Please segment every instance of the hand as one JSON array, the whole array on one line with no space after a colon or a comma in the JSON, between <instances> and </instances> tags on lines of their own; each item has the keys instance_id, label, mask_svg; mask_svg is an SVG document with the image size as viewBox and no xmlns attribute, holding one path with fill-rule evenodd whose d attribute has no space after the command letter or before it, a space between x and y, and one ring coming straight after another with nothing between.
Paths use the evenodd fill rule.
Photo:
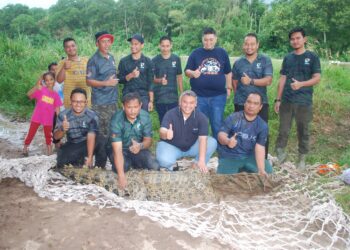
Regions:
<instances>
[{"instance_id":1,"label":"hand","mask_svg":"<svg viewBox=\"0 0 350 250\"><path fill-rule=\"evenodd\" d=\"M259 169L258 174L263 177L267 177L268 175L264 169L260 170Z\"/></svg>"},{"instance_id":2,"label":"hand","mask_svg":"<svg viewBox=\"0 0 350 250\"><path fill-rule=\"evenodd\" d=\"M62 124L63 130L63 131L67 132L69 130L69 126L70 126L68 121L66 115L64 115L64 119Z\"/></svg>"},{"instance_id":3,"label":"hand","mask_svg":"<svg viewBox=\"0 0 350 250\"><path fill-rule=\"evenodd\" d=\"M105 85L107 86L111 86L111 87L115 86L119 83L119 79L116 78L114 73L112 76L111 75L107 81L106 79Z\"/></svg>"},{"instance_id":4,"label":"hand","mask_svg":"<svg viewBox=\"0 0 350 250\"><path fill-rule=\"evenodd\" d=\"M85 161L85 166L90 167L88 168L93 168L93 158L91 157L87 157Z\"/></svg>"},{"instance_id":5,"label":"hand","mask_svg":"<svg viewBox=\"0 0 350 250\"><path fill-rule=\"evenodd\" d=\"M274 106L274 110L278 115L280 108L281 102L279 101L277 101Z\"/></svg>"},{"instance_id":6,"label":"hand","mask_svg":"<svg viewBox=\"0 0 350 250\"><path fill-rule=\"evenodd\" d=\"M130 147L129 148L130 151L134 154L138 154L140 152L141 148L141 143L139 143L133 139L131 139L131 143L132 142Z\"/></svg>"},{"instance_id":7,"label":"hand","mask_svg":"<svg viewBox=\"0 0 350 250\"><path fill-rule=\"evenodd\" d=\"M161 84L163 85L167 85L168 83L167 78L166 80L166 75L165 73L162 79L161 77Z\"/></svg>"},{"instance_id":8,"label":"hand","mask_svg":"<svg viewBox=\"0 0 350 250\"><path fill-rule=\"evenodd\" d=\"M237 138L237 133L235 133L234 136L233 136L230 138L229 139L227 146L232 149L233 148L237 145L237 140L236 136Z\"/></svg>"},{"instance_id":9,"label":"hand","mask_svg":"<svg viewBox=\"0 0 350 250\"><path fill-rule=\"evenodd\" d=\"M198 70L197 68L194 72L193 70L192 73L193 78L199 78L201 74L200 67L199 65Z\"/></svg>"},{"instance_id":10,"label":"hand","mask_svg":"<svg viewBox=\"0 0 350 250\"><path fill-rule=\"evenodd\" d=\"M66 58L65 62L64 60L64 69L67 70L71 68L71 60L70 62L69 58Z\"/></svg>"},{"instance_id":11,"label":"hand","mask_svg":"<svg viewBox=\"0 0 350 250\"><path fill-rule=\"evenodd\" d=\"M137 66L130 74L131 74L131 78L130 79L134 78L138 78L140 74L140 72Z\"/></svg>"},{"instance_id":12,"label":"hand","mask_svg":"<svg viewBox=\"0 0 350 250\"><path fill-rule=\"evenodd\" d=\"M166 136L167 140L172 140L174 135L173 133L172 124L170 124L169 127L169 129L167 129L167 135Z\"/></svg>"},{"instance_id":13,"label":"hand","mask_svg":"<svg viewBox=\"0 0 350 250\"><path fill-rule=\"evenodd\" d=\"M241 82L245 85L249 85L251 81L251 78L245 73L242 74L245 75L241 77Z\"/></svg>"},{"instance_id":14,"label":"hand","mask_svg":"<svg viewBox=\"0 0 350 250\"><path fill-rule=\"evenodd\" d=\"M148 104L148 110L149 112L153 111L153 102L149 101Z\"/></svg>"},{"instance_id":15,"label":"hand","mask_svg":"<svg viewBox=\"0 0 350 250\"><path fill-rule=\"evenodd\" d=\"M127 185L127 180L124 174L122 175L118 175L118 185L121 189L125 189L125 188Z\"/></svg>"},{"instance_id":16,"label":"hand","mask_svg":"<svg viewBox=\"0 0 350 250\"><path fill-rule=\"evenodd\" d=\"M291 88L294 90L298 90L303 87L303 83L299 81L295 80L297 79L292 78Z\"/></svg>"},{"instance_id":17,"label":"hand","mask_svg":"<svg viewBox=\"0 0 350 250\"><path fill-rule=\"evenodd\" d=\"M205 162L198 161L197 165L199 169L202 173L208 173L208 169L205 163Z\"/></svg>"}]
</instances>

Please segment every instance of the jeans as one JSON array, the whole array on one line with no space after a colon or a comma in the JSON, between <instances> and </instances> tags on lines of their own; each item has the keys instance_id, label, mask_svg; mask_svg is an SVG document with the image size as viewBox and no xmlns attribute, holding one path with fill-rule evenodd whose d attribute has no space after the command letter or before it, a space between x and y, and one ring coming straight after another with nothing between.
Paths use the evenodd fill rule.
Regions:
<instances>
[{"instance_id":1,"label":"jeans","mask_svg":"<svg viewBox=\"0 0 350 250\"><path fill-rule=\"evenodd\" d=\"M64 167L64 165L71 164L74 166L80 166L84 164L85 159L84 159L87 155L87 140L77 143L67 142L61 146L58 150L57 155L57 167L60 168ZM97 135L95 141L94 156L95 154L95 166L104 168L107 160L107 156L105 148L106 140L102 135Z\"/></svg>"},{"instance_id":2,"label":"jeans","mask_svg":"<svg viewBox=\"0 0 350 250\"><path fill-rule=\"evenodd\" d=\"M159 170L159 165L155 160L151 153L148 149L144 149L142 150L137 154L132 153L129 149L123 149L124 165L124 172L127 172L131 167L137 169ZM108 153L110 161L111 161L112 165L112 170L117 173L117 170L114 161L114 156L112 148L111 148L109 153Z\"/></svg>"},{"instance_id":3,"label":"jeans","mask_svg":"<svg viewBox=\"0 0 350 250\"><path fill-rule=\"evenodd\" d=\"M265 103L263 103L263 107L262 108L258 114L268 125L269 109L269 104ZM244 105L236 104L234 104L234 111L237 112L243 110L244 110ZM265 159L267 159L269 146L269 136L268 134L267 139L265 146Z\"/></svg>"},{"instance_id":4,"label":"jeans","mask_svg":"<svg viewBox=\"0 0 350 250\"><path fill-rule=\"evenodd\" d=\"M161 124L163 118L167 111L169 111L169 110L178 106L178 104L176 101L175 103L165 104L156 104L156 111L157 111L160 123Z\"/></svg>"},{"instance_id":5,"label":"jeans","mask_svg":"<svg viewBox=\"0 0 350 250\"><path fill-rule=\"evenodd\" d=\"M292 124L293 118L295 118L297 128L298 144L298 150L300 154L307 154L309 151L309 125L312 119L313 114L312 113L312 106L308 106L289 103L281 103L280 108L279 117L280 115L280 120L279 133L276 142L276 148L285 148L287 145L289 134Z\"/></svg>"},{"instance_id":6,"label":"jeans","mask_svg":"<svg viewBox=\"0 0 350 250\"><path fill-rule=\"evenodd\" d=\"M176 147L164 141L158 142L156 150L156 158L159 163L160 167L166 168L171 171L173 170L173 166L178 159L185 157L195 157L197 162L199 158L199 138L194 144L193 144L189 150L183 151ZM206 159L206 164L212 155L215 151L217 146L217 141L212 137L208 136L207 142Z\"/></svg>"},{"instance_id":7,"label":"jeans","mask_svg":"<svg viewBox=\"0 0 350 250\"><path fill-rule=\"evenodd\" d=\"M219 158L219 163L217 171L218 174L235 174L240 172L257 173L258 173L258 168L256 164L256 160L254 156L243 159ZM268 160L265 160L265 171L268 173L272 173L273 169L271 165Z\"/></svg>"},{"instance_id":8,"label":"jeans","mask_svg":"<svg viewBox=\"0 0 350 250\"><path fill-rule=\"evenodd\" d=\"M222 125L223 121L224 111L226 103L226 97L227 99L226 93L222 95L210 97L202 97L198 96L198 106L199 110L207 116L210 122L213 137L217 140L217 135L219 130Z\"/></svg>"}]
</instances>

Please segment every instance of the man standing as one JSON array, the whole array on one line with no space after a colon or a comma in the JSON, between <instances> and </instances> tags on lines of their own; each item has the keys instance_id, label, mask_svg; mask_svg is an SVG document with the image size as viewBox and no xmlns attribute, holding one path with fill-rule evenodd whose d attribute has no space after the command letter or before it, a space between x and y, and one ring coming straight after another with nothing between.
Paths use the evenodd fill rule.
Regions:
<instances>
[{"instance_id":1,"label":"man standing","mask_svg":"<svg viewBox=\"0 0 350 250\"><path fill-rule=\"evenodd\" d=\"M94 55L89 59L87 67L87 73L86 80L88 85L92 87L92 109L96 112L99 117L100 123L100 131L106 138L109 133L109 125L111 117L117 111L118 90L117 86L118 82L115 61L113 56L109 52L111 46L115 37L106 31L102 31L95 34L96 44L98 49Z\"/></svg>"},{"instance_id":2,"label":"man standing","mask_svg":"<svg viewBox=\"0 0 350 250\"><path fill-rule=\"evenodd\" d=\"M68 37L63 40L63 44L64 50L67 56L66 58L60 61L57 67L56 74L56 81L60 83L64 82L63 92L63 96L68 97L64 101L64 107L69 109L70 105L70 99L68 98L73 89L80 87L86 91L88 98L88 105L90 106L91 93L91 89L86 83L86 70L88 59L87 57L81 57L78 55L76 41L72 38Z\"/></svg>"},{"instance_id":3,"label":"man standing","mask_svg":"<svg viewBox=\"0 0 350 250\"><path fill-rule=\"evenodd\" d=\"M151 59L147 57L142 54L142 50L144 46L144 38L139 34L135 34L127 40L130 44L131 54L121 59L121 60L118 66L118 75L121 84L124 84L123 91L123 95L124 97L127 93L136 92L140 95L142 103L142 109L146 111L152 111L153 107L154 97L152 88L153 76L153 68L152 64Z\"/></svg>"},{"instance_id":4,"label":"man standing","mask_svg":"<svg viewBox=\"0 0 350 250\"><path fill-rule=\"evenodd\" d=\"M235 112L226 118L219 132L218 137L219 144L218 148L219 158L219 164L217 173L222 174L233 174L244 171L252 173L259 173L259 175L265 176L269 173L272 173L272 167L267 159L265 159L265 148L268 132L268 128L267 124L258 114L262 108L262 103L263 99L259 92L251 92L248 96L245 102L243 111Z\"/></svg>"},{"instance_id":5,"label":"man standing","mask_svg":"<svg viewBox=\"0 0 350 250\"><path fill-rule=\"evenodd\" d=\"M243 49L245 53L245 56L241 57L234 63L232 71L233 83L234 93L235 91L234 101L235 113L244 109L244 104L249 94L253 92L259 92L263 98L263 105L258 115L268 124L269 107L266 87L272 83L273 69L271 59L264 55L258 54L259 42L255 33L250 33L245 36L244 40ZM268 152L268 140L266 146L266 157Z\"/></svg>"},{"instance_id":6,"label":"man standing","mask_svg":"<svg viewBox=\"0 0 350 250\"><path fill-rule=\"evenodd\" d=\"M226 102L226 98L230 95L230 90L232 86L232 78L230 61L227 53L223 48L215 47L217 40L216 31L212 28L205 28L202 34L202 38L203 48L197 48L189 56L185 70L186 76L190 78L191 89L198 95L198 109L202 112L209 118L212 130L212 135L216 138L219 129L223 120L224 111Z\"/></svg>"},{"instance_id":7,"label":"man standing","mask_svg":"<svg viewBox=\"0 0 350 250\"><path fill-rule=\"evenodd\" d=\"M152 144L152 125L149 113L141 109L141 100L138 93L128 93L122 98L123 106L123 110L115 113L112 118L110 125L111 135L110 137L112 148L111 152L109 152L109 157L112 164L112 169L117 172L119 184L121 188L125 188L127 184L125 173L131 166L135 168L142 169L158 170L159 166L152 156L149 149Z\"/></svg>"},{"instance_id":8,"label":"man standing","mask_svg":"<svg viewBox=\"0 0 350 250\"><path fill-rule=\"evenodd\" d=\"M98 134L99 130L98 125L98 118L95 112L87 108L87 95L85 89L77 88L71 92L70 96L71 108L65 110L58 115L54 138L59 141L65 134L67 137L67 142L58 149L57 156L57 167L61 169L64 165L71 164L77 166L85 165L91 167L93 166L93 155L95 155L95 166L101 167L105 167L107 157L105 149L105 141L104 137Z\"/></svg>"},{"instance_id":9,"label":"man standing","mask_svg":"<svg viewBox=\"0 0 350 250\"><path fill-rule=\"evenodd\" d=\"M156 109L157 113L158 113L160 124L164 116L167 111L177 106L178 104L178 87L182 93L183 91L183 86L182 71L181 62L180 58L176 55L171 53L172 46L172 42L171 38L167 36L164 36L160 38L159 48L160 47L161 54L156 56L152 60L154 68L154 78L153 80L154 84L153 88L155 100Z\"/></svg>"},{"instance_id":10,"label":"man standing","mask_svg":"<svg viewBox=\"0 0 350 250\"><path fill-rule=\"evenodd\" d=\"M195 109L197 105L197 96L192 90L187 90L180 95L179 102L179 107L176 107L168 111L165 115L161 123L160 134L161 141L157 144L156 155L160 166L169 170L173 170L176 160L183 157L195 157L195 162L192 167L197 167L204 173L209 172L206 165L213 153L215 152L217 144L216 140L208 135L208 121L205 115L199 111Z\"/></svg>"},{"instance_id":11,"label":"man standing","mask_svg":"<svg viewBox=\"0 0 350 250\"><path fill-rule=\"evenodd\" d=\"M285 149L292 123L293 118L295 118L297 128L298 142L298 149L299 155L297 165L300 169L305 169L305 157L309 150L309 124L312 119L312 106L313 86L320 82L321 72L320 60L316 54L305 49L305 44L307 40L304 29L298 27L293 29L289 33L289 38L291 46L294 50L285 57L282 64L281 72L277 93L277 97L275 101L275 112L279 113L280 121L279 132L276 143L276 151L278 159L280 163L284 162L287 156Z\"/></svg>"}]
</instances>

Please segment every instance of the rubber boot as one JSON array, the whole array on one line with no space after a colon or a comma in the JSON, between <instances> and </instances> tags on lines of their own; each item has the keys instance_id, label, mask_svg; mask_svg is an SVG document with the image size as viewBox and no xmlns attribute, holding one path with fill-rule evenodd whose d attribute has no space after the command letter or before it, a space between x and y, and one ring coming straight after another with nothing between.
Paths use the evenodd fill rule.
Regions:
<instances>
[{"instance_id":1,"label":"rubber boot","mask_svg":"<svg viewBox=\"0 0 350 250\"><path fill-rule=\"evenodd\" d=\"M287 154L283 148L276 148L277 157L280 164L281 164L286 160L287 156Z\"/></svg>"},{"instance_id":2,"label":"rubber boot","mask_svg":"<svg viewBox=\"0 0 350 250\"><path fill-rule=\"evenodd\" d=\"M299 154L297 165L297 168L300 170L304 171L306 169L306 165L305 161L306 155L304 154Z\"/></svg>"}]
</instances>

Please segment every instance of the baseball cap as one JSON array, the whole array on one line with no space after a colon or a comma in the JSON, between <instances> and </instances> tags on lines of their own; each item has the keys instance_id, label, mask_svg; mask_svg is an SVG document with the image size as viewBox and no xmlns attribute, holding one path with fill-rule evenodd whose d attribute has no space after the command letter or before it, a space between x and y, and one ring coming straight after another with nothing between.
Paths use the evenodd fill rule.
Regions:
<instances>
[{"instance_id":1,"label":"baseball cap","mask_svg":"<svg viewBox=\"0 0 350 250\"><path fill-rule=\"evenodd\" d=\"M142 44L144 43L144 37L143 39L142 35L138 34L134 34L134 35L126 40L129 42L131 42L132 39L134 39L138 41Z\"/></svg>"},{"instance_id":2,"label":"baseball cap","mask_svg":"<svg viewBox=\"0 0 350 250\"><path fill-rule=\"evenodd\" d=\"M114 41L114 36L108 32L106 31L99 31L101 32L97 32L95 35L96 42L100 40L101 39L105 38L109 38L111 41L112 44Z\"/></svg>"}]
</instances>

